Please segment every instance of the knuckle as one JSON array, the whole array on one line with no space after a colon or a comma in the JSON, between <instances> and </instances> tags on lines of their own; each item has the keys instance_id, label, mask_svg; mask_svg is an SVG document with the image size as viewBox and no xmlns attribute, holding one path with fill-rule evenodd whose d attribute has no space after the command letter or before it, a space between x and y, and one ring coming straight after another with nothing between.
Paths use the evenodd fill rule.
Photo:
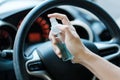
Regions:
<instances>
[{"instance_id":1,"label":"knuckle","mask_svg":"<svg viewBox=\"0 0 120 80\"><path fill-rule=\"evenodd\" d=\"M54 46L55 44L56 46L57 42L53 40L52 42Z\"/></svg>"},{"instance_id":2,"label":"knuckle","mask_svg":"<svg viewBox=\"0 0 120 80\"><path fill-rule=\"evenodd\" d=\"M58 55L62 54L61 53L61 52L58 48L56 51L57 56Z\"/></svg>"},{"instance_id":3,"label":"knuckle","mask_svg":"<svg viewBox=\"0 0 120 80\"><path fill-rule=\"evenodd\" d=\"M52 39L50 34L48 37L50 40Z\"/></svg>"},{"instance_id":4,"label":"knuckle","mask_svg":"<svg viewBox=\"0 0 120 80\"><path fill-rule=\"evenodd\" d=\"M64 29L65 31L69 30L69 26L65 26Z\"/></svg>"},{"instance_id":5,"label":"knuckle","mask_svg":"<svg viewBox=\"0 0 120 80\"><path fill-rule=\"evenodd\" d=\"M64 14L61 15L65 18L68 17Z\"/></svg>"},{"instance_id":6,"label":"knuckle","mask_svg":"<svg viewBox=\"0 0 120 80\"><path fill-rule=\"evenodd\" d=\"M53 14L58 15L60 13L55 13Z\"/></svg>"}]
</instances>

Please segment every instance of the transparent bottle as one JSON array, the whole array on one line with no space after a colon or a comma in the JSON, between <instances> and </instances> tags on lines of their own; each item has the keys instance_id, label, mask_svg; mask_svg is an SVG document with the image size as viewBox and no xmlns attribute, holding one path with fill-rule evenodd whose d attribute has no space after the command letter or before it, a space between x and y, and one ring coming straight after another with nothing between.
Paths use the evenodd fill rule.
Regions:
<instances>
[{"instance_id":1,"label":"transparent bottle","mask_svg":"<svg viewBox=\"0 0 120 80\"><path fill-rule=\"evenodd\" d=\"M61 51L62 55L62 59L63 61L67 61L73 59L73 55L70 53L66 47L65 43L62 41L60 33L61 32L59 28L58 29L56 25L58 25L59 24L60 25L57 21L55 18L50 18L51 26L51 30L53 33L54 34L58 37L60 41L57 43L57 45Z\"/></svg>"}]
</instances>

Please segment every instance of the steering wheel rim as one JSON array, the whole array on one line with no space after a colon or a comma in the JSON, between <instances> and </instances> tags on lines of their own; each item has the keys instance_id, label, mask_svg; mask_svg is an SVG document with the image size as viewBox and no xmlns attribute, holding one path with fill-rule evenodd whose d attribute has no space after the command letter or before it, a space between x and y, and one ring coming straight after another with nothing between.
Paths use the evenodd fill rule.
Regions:
<instances>
[{"instance_id":1,"label":"steering wheel rim","mask_svg":"<svg viewBox=\"0 0 120 80\"><path fill-rule=\"evenodd\" d=\"M70 5L78 7L80 7L89 11L98 17L105 25L109 30L111 35L112 35L112 39L111 42L114 43L120 44L120 43L119 39L120 41L119 35L120 37L120 32L118 27L117 25L111 17L101 8L93 3L90 2L86 0L49 0L45 1L40 4L30 11L30 12L25 18L20 26L19 30L18 31L15 39L14 48L13 60L15 72L17 79L18 80L29 80L29 75L28 75L26 70L25 68L25 64L24 49L25 39L26 35L35 19L44 13L48 10L57 6L64 5Z\"/></svg>"}]
</instances>

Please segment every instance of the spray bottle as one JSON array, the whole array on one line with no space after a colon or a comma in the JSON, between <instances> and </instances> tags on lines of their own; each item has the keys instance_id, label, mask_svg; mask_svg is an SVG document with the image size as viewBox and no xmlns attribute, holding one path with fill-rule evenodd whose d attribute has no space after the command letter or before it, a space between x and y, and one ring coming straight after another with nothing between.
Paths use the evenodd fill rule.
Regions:
<instances>
[{"instance_id":1,"label":"spray bottle","mask_svg":"<svg viewBox=\"0 0 120 80\"><path fill-rule=\"evenodd\" d=\"M60 41L57 43L57 45L61 51L62 55L62 59L63 61L67 61L73 59L73 55L70 53L66 47L65 43L62 41L60 33L61 32L59 28L57 28L58 23L60 25L55 18L50 18L51 26L51 30L53 33L54 34L58 37Z\"/></svg>"}]
</instances>

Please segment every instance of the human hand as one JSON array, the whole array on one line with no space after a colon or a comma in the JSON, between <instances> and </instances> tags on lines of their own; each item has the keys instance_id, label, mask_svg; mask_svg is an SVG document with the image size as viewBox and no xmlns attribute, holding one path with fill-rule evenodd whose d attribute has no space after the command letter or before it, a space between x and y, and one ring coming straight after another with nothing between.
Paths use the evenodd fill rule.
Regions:
<instances>
[{"instance_id":1,"label":"human hand","mask_svg":"<svg viewBox=\"0 0 120 80\"><path fill-rule=\"evenodd\" d=\"M90 51L89 49L84 46L80 39L80 38L77 33L75 29L70 23L70 22L67 17L66 15L57 13L52 13L54 14L49 14L48 16L49 18L53 17L58 19L62 21L62 25L55 26L58 27L61 31L61 33L60 33L62 40L65 44L67 48L74 57L72 61L74 63L79 63L86 67L88 69L94 74L101 80L119 80L120 78L119 74L120 72L120 68L119 68L116 66L112 64L106 60ZM60 58L62 57L62 56L61 52L62 53L58 47L57 44L60 40L56 37L57 36L53 34L52 31L51 31L49 35L49 38L52 42L53 48L57 56Z\"/></svg>"},{"instance_id":2,"label":"human hand","mask_svg":"<svg viewBox=\"0 0 120 80\"><path fill-rule=\"evenodd\" d=\"M67 48L74 57L72 61L76 63L77 63L78 60L81 59L80 56L85 53L86 48L85 47L81 41L80 38L75 29L71 24L69 20L66 15L58 13L52 13L54 14L49 14L48 16L49 18L53 17L62 21L62 25L55 26L58 27L61 31L61 33L60 33L62 40L65 44ZM51 32L53 31L50 31L49 38L52 42L52 45L55 52L58 57L61 58L62 56L62 54L60 53L62 53L58 47L57 44L60 40Z\"/></svg>"}]
</instances>

